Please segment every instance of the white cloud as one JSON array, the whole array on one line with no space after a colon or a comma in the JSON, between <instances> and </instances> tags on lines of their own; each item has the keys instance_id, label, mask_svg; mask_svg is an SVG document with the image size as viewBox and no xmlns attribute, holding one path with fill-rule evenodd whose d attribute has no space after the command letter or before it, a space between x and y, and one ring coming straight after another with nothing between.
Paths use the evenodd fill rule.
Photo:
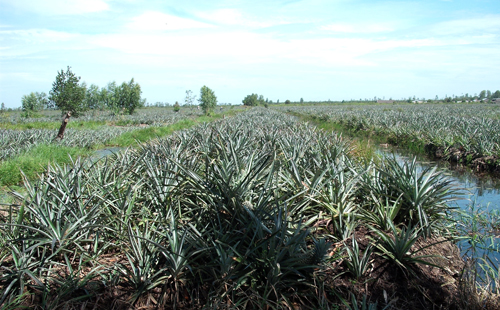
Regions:
<instances>
[{"instance_id":1,"label":"white cloud","mask_svg":"<svg viewBox=\"0 0 500 310\"><path fill-rule=\"evenodd\" d=\"M279 40L268 35L242 31L214 33L173 35L167 33L142 35L136 34L105 35L94 38L90 44L107 48L116 49L129 54L146 55L161 55L176 58L190 58L196 61L217 59L223 62L251 63L270 64L278 62L294 62L320 66L372 66L376 64L361 57L376 52L392 50L399 48L437 46L445 43L433 39L412 40L378 40L355 38L333 38L290 40Z\"/></svg>"},{"instance_id":2,"label":"white cloud","mask_svg":"<svg viewBox=\"0 0 500 310\"><path fill-rule=\"evenodd\" d=\"M7 57L17 57L15 58L25 57L28 55L32 55L32 57L40 57L40 53L44 53L45 58L54 51L68 50L83 49L87 48L85 41L85 36L81 35L64 32L45 29L29 29L25 30L0 30L0 39L3 49L0 50L0 56Z\"/></svg>"},{"instance_id":3,"label":"white cloud","mask_svg":"<svg viewBox=\"0 0 500 310\"><path fill-rule=\"evenodd\" d=\"M500 15L489 15L479 18L475 18L455 20L447 21L439 23L432 27L432 32L439 35L461 35L474 33L480 35L487 33L493 33L498 34L500 31Z\"/></svg>"},{"instance_id":4,"label":"white cloud","mask_svg":"<svg viewBox=\"0 0 500 310\"><path fill-rule=\"evenodd\" d=\"M0 30L0 35L5 38L9 37L13 40L19 41L23 41L26 43L35 43L54 42L58 42L72 38L77 35L65 32L43 29L28 29L26 30Z\"/></svg>"},{"instance_id":5,"label":"white cloud","mask_svg":"<svg viewBox=\"0 0 500 310\"><path fill-rule=\"evenodd\" d=\"M365 25L357 23L356 24L340 23L336 23L319 27L321 29L337 33L374 33L389 32L394 31L394 28L389 26L385 24L365 24Z\"/></svg>"},{"instance_id":6,"label":"white cloud","mask_svg":"<svg viewBox=\"0 0 500 310\"><path fill-rule=\"evenodd\" d=\"M127 28L140 31L154 31L171 30L192 29L209 28L213 27L212 25L191 19L183 18L154 11L150 11L142 14L138 16L133 18L132 22L128 23Z\"/></svg>"},{"instance_id":7,"label":"white cloud","mask_svg":"<svg viewBox=\"0 0 500 310\"><path fill-rule=\"evenodd\" d=\"M239 26L251 28L263 28L278 25L289 24L290 22L277 18L272 19L268 17L265 20L257 18L248 14L244 14L241 10L235 9L216 9L218 10L205 11L196 13L196 15L205 20L207 20L219 25L234 26Z\"/></svg>"},{"instance_id":8,"label":"white cloud","mask_svg":"<svg viewBox=\"0 0 500 310\"><path fill-rule=\"evenodd\" d=\"M38 0L18 0L14 1L6 0L0 0L7 5L16 7L17 9L30 11L44 15L70 15L103 11L110 9L108 5L104 0L46 0L42 1Z\"/></svg>"}]
</instances>

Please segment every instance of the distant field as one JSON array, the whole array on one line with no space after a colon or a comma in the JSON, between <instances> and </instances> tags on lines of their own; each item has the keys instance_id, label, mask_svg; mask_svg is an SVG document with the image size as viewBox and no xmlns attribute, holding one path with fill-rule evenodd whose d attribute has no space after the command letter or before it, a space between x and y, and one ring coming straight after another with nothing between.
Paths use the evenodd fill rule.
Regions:
<instances>
[{"instance_id":1,"label":"distant field","mask_svg":"<svg viewBox=\"0 0 500 310\"><path fill-rule=\"evenodd\" d=\"M0 114L0 185L8 185L15 184L21 181L20 169L31 178L45 169L48 163L61 163L70 162L69 156L87 156L92 150L108 146L118 146L127 147L172 133L173 131L189 127L197 123L210 121L235 112L240 109L236 107L229 107L219 108L212 117L203 116L203 112L195 107L184 107L178 112L174 112L172 108L148 108L140 109L132 115L114 115L109 111L92 111L81 117L70 119L63 140L59 141L54 141L62 120L61 111L43 111L38 118L22 118L20 111L8 112Z\"/></svg>"},{"instance_id":2,"label":"distant field","mask_svg":"<svg viewBox=\"0 0 500 310\"><path fill-rule=\"evenodd\" d=\"M280 111L303 115L317 121L337 124L341 128L352 133L364 133L384 137L388 143L420 149L435 157L462 162L484 170L496 169L499 165L500 151L500 106L492 104L450 104L428 105L374 105L356 106L342 105L320 106L304 106L278 107Z\"/></svg>"}]
</instances>

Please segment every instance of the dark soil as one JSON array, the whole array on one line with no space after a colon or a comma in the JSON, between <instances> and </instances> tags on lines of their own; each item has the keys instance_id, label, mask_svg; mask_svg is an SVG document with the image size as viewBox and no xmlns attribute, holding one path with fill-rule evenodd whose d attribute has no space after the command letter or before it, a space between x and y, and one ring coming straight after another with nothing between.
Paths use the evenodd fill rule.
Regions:
<instances>
[{"instance_id":1,"label":"dark soil","mask_svg":"<svg viewBox=\"0 0 500 310\"><path fill-rule=\"evenodd\" d=\"M466 295L467 290L473 295L478 295L469 288L463 289L469 283L464 283L462 274L466 266L456 245L442 237L433 237L426 240L421 239L412 247L412 251L423 249L415 255L434 255L424 260L441 267L439 268L422 264L414 264L405 269L373 252L371 266L362 279L355 280L346 267L340 262L337 269L328 271L329 276L328 287L335 288L347 300L352 301L352 293L360 304L366 295L368 303L377 303L379 309L500 309L500 296L490 296L489 300L484 301L474 300L471 295ZM376 236L364 227L359 227L355 233L355 237L362 252L372 242L369 238L376 238ZM352 244L349 239L345 244ZM342 276L336 276L342 272Z\"/></svg>"},{"instance_id":2,"label":"dark soil","mask_svg":"<svg viewBox=\"0 0 500 310\"><path fill-rule=\"evenodd\" d=\"M496 156L480 156L471 152L468 152L462 148L454 148L454 147L447 149L430 144L426 144L425 149L427 155L436 160L446 160L452 163L457 163L467 167L469 167L477 173L490 173L500 178L500 159Z\"/></svg>"}]
</instances>

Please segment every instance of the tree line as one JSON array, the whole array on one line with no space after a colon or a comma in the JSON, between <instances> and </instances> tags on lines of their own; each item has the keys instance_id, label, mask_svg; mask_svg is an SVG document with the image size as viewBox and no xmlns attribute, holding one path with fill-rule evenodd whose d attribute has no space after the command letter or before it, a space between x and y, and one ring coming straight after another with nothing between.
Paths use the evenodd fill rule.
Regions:
<instances>
[{"instance_id":1,"label":"tree line","mask_svg":"<svg viewBox=\"0 0 500 310\"><path fill-rule=\"evenodd\" d=\"M36 115L39 110L46 109L61 109L64 113L68 112L77 117L88 110L107 109L112 111L116 114L121 113L125 113L132 114L138 108L144 106L146 99L141 98L142 91L140 85L135 82L133 78L128 82L124 82L119 86L115 81L111 82L105 87L99 88L96 84L91 84L88 88L85 82L80 82L81 77L75 75L68 66L66 71L62 70L58 73L50 91L48 96L43 92L32 92L28 95L24 95L21 100L23 113L25 117L31 117Z\"/></svg>"},{"instance_id":2,"label":"tree line","mask_svg":"<svg viewBox=\"0 0 500 310\"><path fill-rule=\"evenodd\" d=\"M125 113L131 114L138 108L146 106L146 99L141 98L142 91L140 85L135 82L133 78L128 82L124 82L119 86L115 81L111 82L105 87L99 88L95 83L87 87L85 82L80 82L81 77L75 75L68 66L66 71L62 70L58 73L50 91L48 96L45 92L32 92L28 95L24 95L21 100L23 113L24 117L32 117L37 115L37 113L43 109L59 109L64 113L70 112L70 115L77 117L83 113L90 110L111 110L114 114ZM217 98L212 90L204 85L200 90L200 97L198 100L199 105L205 114L210 115L217 105ZM186 91L185 105L192 106L196 96L194 96L191 90ZM179 111L179 104L174 105L174 111ZM2 102L2 112L4 107Z\"/></svg>"}]
</instances>

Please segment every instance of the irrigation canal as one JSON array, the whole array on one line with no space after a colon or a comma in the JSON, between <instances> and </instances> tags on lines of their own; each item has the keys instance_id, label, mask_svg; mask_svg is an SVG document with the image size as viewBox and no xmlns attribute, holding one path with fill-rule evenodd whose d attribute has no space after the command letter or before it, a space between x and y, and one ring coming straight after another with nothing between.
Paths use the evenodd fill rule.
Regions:
<instances>
[{"instance_id":1,"label":"irrigation canal","mask_svg":"<svg viewBox=\"0 0 500 310\"><path fill-rule=\"evenodd\" d=\"M417 156L417 162L421 170L431 167L437 166L439 171L443 173L447 179L451 180L455 188L459 189L462 193L461 197L457 200L453 202L452 206L457 207L469 216L476 215L476 219L480 217L487 217L489 214L496 215L496 231L487 232L483 230L479 233L492 236L478 241L477 247L472 247L470 241L463 241L458 243L462 253L469 257L480 258L484 258L488 257L495 265L500 266L500 233L499 229L500 221L500 178L489 176L479 177L469 170L453 168L448 162L430 161L424 157ZM398 161L405 161L412 160L415 155L396 148L378 148L378 154L384 156L395 156ZM473 231L473 227L474 219L469 221L459 221L458 225L464 225L466 229Z\"/></svg>"}]
</instances>

